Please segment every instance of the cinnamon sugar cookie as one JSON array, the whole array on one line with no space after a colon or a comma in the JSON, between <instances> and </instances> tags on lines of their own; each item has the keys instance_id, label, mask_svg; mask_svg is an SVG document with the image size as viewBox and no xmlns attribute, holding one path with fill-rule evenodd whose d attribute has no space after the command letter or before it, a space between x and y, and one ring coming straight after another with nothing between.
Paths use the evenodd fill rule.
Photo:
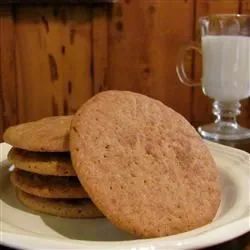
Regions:
<instances>
[{"instance_id":1,"label":"cinnamon sugar cookie","mask_svg":"<svg viewBox=\"0 0 250 250\"><path fill-rule=\"evenodd\" d=\"M77 178L78 177L69 177L49 176L45 176L31 173L23 170L15 169L11 174L11 181L13 185L26 192L33 195L46 198L87 198L88 195L81 185Z\"/></svg>"},{"instance_id":2,"label":"cinnamon sugar cookie","mask_svg":"<svg viewBox=\"0 0 250 250\"><path fill-rule=\"evenodd\" d=\"M219 175L214 161L207 147L193 127L179 114L159 101L153 99L143 95L124 91L108 91L98 94L85 103L81 107L73 118L70 133L70 146L72 162L78 177L84 186L90 197L96 205L113 224L122 229L142 237L156 237L175 234L191 230L209 223L213 220L220 203Z\"/></svg>"},{"instance_id":3,"label":"cinnamon sugar cookie","mask_svg":"<svg viewBox=\"0 0 250 250\"><path fill-rule=\"evenodd\" d=\"M33 152L16 148L11 148L8 154L8 161L10 162L20 169L39 174L43 175L66 176L75 176L76 174L72 166L69 152L60 153L56 152L52 153L42 152Z\"/></svg>"},{"instance_id":4,"label":"cinnamon sugar cookie","mask_svg":"<svg viewBox=\"0 0 250 250\"><path fill-rule=\"evenodd\" d=\"M88 199L60 199L58 200L42 198L34 196L17 189L17 196L20 201L27 207L37 212L39 212L57 216L71 218L94 218L103 217L103 215L95 205Z\"/></svg>"},{"instance_id":5,"label":"cinnamon sugar cookie","mask_svg":"<svg viewBox=\"0 0 250 250\"><path fill-rule=\"evenodd\" d=\"M72 116L56 116L52 117L49 117L36 121L25 123L10 127L6 130L3 136L4 141L15 147L30 151L45 152L62 152L69 151L69 130L72 118Z\"/></svg>"}]
</instances>

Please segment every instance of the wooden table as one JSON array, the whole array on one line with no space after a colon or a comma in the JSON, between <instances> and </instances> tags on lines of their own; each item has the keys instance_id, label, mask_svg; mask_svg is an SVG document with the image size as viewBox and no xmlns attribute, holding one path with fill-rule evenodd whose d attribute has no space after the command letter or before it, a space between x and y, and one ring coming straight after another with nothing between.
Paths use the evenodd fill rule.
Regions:
<instances>
[{"instance_id":1,"label":"wooden table","mask_svg":"<svg viewBox=\"0 0 250 250\"><path fill-rule=\"evenodd\" d=\"M250 250L250 233L248 233L244 235L235 239L224 243L219 245L208 248L205 249L208 250ZM226 142L220 141L221 144L223 144L237 148L238 148L245 151L250 153L250 140L249 140L238 143L236 142ZM2 250L10 250L13 248L11 248L0 246Z\"/></svg>"}]
</instances>

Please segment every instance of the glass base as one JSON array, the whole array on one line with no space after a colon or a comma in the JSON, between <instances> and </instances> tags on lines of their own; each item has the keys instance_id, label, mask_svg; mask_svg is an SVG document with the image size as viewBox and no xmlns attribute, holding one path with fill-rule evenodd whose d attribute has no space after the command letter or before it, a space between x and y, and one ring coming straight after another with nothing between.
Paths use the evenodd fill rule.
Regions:
<instances>
[{"instance_id":1,"label":"glass base","mask_svg":"<svg viewBox=\"0 0 250 250\"><path fill-rule=\"evenodd\" d=\"M240 140L249 139L250 137L250 129L244 128L240 126L237 123L237 126L229 126L224 124L220 122L221 123L214 123L198 127L198 131L201 135L202 137L206 139L219 140Z\"/></svg>"}]
</instances>

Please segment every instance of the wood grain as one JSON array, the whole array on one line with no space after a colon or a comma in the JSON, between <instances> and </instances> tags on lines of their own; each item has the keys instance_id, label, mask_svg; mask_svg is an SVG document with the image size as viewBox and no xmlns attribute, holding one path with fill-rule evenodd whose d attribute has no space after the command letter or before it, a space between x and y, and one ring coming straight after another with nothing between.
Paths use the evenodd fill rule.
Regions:
<instances>
[{"instance_id":1,"label":"wood grain","mask_svg":"<svg viewBox=\"0 0 250 250\"><path fill-rule=\"evenodd\" d=\"M120 3L115 4L111 13L111 19L109 23L109 37L108 41L109 49L108 59L109 65L107 72L107 78L108 88L113 89L131 90L149 95L164 102L188 118L190 117L191 90L180 84L175 71L175 67L178 50L182 44L187 42L192 39L193 9L193 1L189 0L168 1L154 0L145 1L141 0L135 1L121 0ZM191 59L187 68L191 69Z\"/></svg>"},{"instance_id":2,"label":"wood grain","mask_svg":"<svg viewBox=\"0 0 250 250\"><path fill-rule=\"evenodd\" d=\"M66 4L78 4L82 3L89 4L106 3L111 3L117 1L115 0L1 0L0 5L18 4L26 5L29 4Z\"/></svg>"},{"instance_id":3,"label":"wood grain","mask_svg":"<svg viewBox=\"0 0 250 250\"><path fill-rule=\"evenodd\" d=\"M1 120L0 125L0 136L5 128L18 122L17 109L17 99L15 65L15 27L13 15L11 7L0 7L0 117Z\"/></svg>"},{"instance_id":4,"label":"wood grain","mask_svg":"<svg viewBox=\"0 0 250 250\"><path fill-rule=\"evenodd\" d=\"M90 72L91 50L90 27L91 29L89 8L82 6L74 6L69 9L65 7L21 7L17 9L16 17L17 19L16 29L17 43L17 66L18 98L19 116L21 122L31 120L50 115L60 115L75 112L80 105L92 95L92 82Z\"/></svg>"},{"instance_id":5,"label":"wood grain","mask_svg":"<svg viewBox=\"0 0 250 250\"><path fill-rule=\"evenodd\" d=\"M38 119L45 116L74 113L80 105L95 93L108 89L119 89L136 91L157 98L181 113L195 125L207 123L212 120L211 108L209 98L203 95L200 88L189 88L181 84L176 75L175 66L178 53L181 46L194 39L199 40L199 32L197 21L200 16L217 13L250 13L250 0L180 0L176 1L150 0L121 0L113 5L104 3L100 5L68 4L55 5L51 0L50 5L26 5L18 4L13 7L7 5L0 7L0 136L5 128L12 124ZM188 55L185 65L189 75L199 78L201 74L201 67L200 58ZM250 127L250 106L249 99L243 102L243 112L239 119L241 123Z\"/></svg>"},{"instance_id":6,"label":"wood grain","mask_svg":"<svg viewBox=\"0 0 250 250\"><path fill-rule=\"evenodd\" d=\"M92 64L93 90L95 94L106 89L106 73L108 65L108 11L108 7L106 6L104 7L97 7L93 8L92 23Z\"/></svg>"},{"instance_id":7,"label":"wood grain","mask_svg":"<svg viewBox=\"0 0 250 250\"><path fill-rule=\"evenodd\" d=\"M239 9L239 1L237 0L196 0L195 20L196 18L195 27L195 39L200 42L200 30L198 25L198 21L199 17L208 15L222 13L220 14L227 13L238 13ZM193 96L192 117L193 117L192 122L195 126L213 121L212 108L212 100L211 100L203 94L201 88L194 88ZM194 68L195 79L200 79L202 69L201 64L201 60L200 56L195 55Z\"/></svg>"}]
</instances>

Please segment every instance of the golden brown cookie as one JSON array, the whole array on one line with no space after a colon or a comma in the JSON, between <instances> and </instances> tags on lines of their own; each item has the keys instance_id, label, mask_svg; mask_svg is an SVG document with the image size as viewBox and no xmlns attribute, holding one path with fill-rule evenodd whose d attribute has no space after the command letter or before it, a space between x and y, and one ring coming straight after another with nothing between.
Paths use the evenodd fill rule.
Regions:
<instances>
[{"instance_id":1,"label":"golden brown cookie","mask_svg":"<svg viewBox=\"0 0 250 250\"><path fill-rule=\"evenodd\" d=\"M49 199L37 197L29 194L17 189L17 196L20 201L27 207L35 211L48 214L62 217L75 218L94 218L103 217L103 215L95 205L88 199Z\"/></svg>"},{"instance_id":2,"label":"golden brown cookie","mask_svg":"<svg viewBox=\"0 0 250 250\"><path fill-rule=\"evenodd\" d=\"M15 169L11 174L11 181L13 185L17 187L23 191L36 196L47 198L65 198L63 199L72 198L87 198L88 195L81 185L77 178L78 177L70 177L48 176L40 175L17 169Z\"/></svg>"},{"instance_id":3,"label":"golden brown cookie","mask_svg":"<svg viewBox=\"0 0 250 250\"><path fill-rule=\"evenodd\" d=\"M8 154L8 160L17 167L24 170L35 173L43 175L67 176L75 176L76 174L72 166L70 156L68 152L61 153L56 152L54 153L48 152L50 153L42 152L33 152L16 148L11 148Z\"/></svg>"},{"instance_id":4,"label":"golden brown cookie","mask_svg":"<svg viewBox=\"0 0 250 250\"><path fill-rule=\"evenodd\" d=\"M56 116L52 117L49 117L36 121L25 123L10 127L6 130L3 136L4 141L15 147L30 151L45 152L62 152L69 151L69 130L72 118L72 116Z\"/></svg>"},{"instance_id":5,"label":"golden brown cookie","mask_svg":"<svg viewBox=\"0 0 250 250\"><path fill-rule=\"evenodd\" d=\"M212 157L207 147L195 130L182 116L158 101L143 95L124 91L107 91L96 95L81 107L73 118L70 133L70 146L72 162L78 177L84 186L90 197L96 205L113 224L122 229L142 237L156 237L181 233L204 225L212 221L220 204L220 198L219 175Z\"/></svg>"}]
</instances>

